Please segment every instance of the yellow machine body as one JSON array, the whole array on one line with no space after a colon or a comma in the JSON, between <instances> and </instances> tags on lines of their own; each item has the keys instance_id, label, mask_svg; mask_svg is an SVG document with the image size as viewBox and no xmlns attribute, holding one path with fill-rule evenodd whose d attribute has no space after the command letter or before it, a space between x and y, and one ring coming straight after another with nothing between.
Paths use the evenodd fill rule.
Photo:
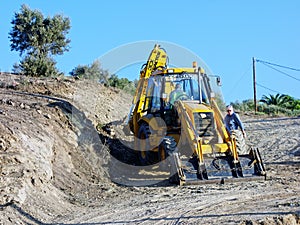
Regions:
<instances>
[{"instance_id":1,"label":"yellow machine body","mask_svg":"<svg viewBox=\"0 0 300 225\"><path fill-rule=\"evenodd\" d=\"M133 133L136 137L136 141L135 145L139 155L141 165L147 165L157 163L167 159L171 167L170 172L171 180L180 184L196 181L204 182L213 179L222 179L230 177L238 178L241 177L264 176L266 175L264 167L258 149L250 149L248 153L242 156L238 153L237 144L237 140L229 134L225 127L222 114L216 102L215 95L211 88L210 79L205 73L204 69L196 66L194 62L191 68L167 68L168 57L165 50L156 44L146 63L140 73L140 77L128 119L128 125ZM171 104L171 97L178 83L182 86L182 96L177 99Z\"/></svg>"}]
</instances>

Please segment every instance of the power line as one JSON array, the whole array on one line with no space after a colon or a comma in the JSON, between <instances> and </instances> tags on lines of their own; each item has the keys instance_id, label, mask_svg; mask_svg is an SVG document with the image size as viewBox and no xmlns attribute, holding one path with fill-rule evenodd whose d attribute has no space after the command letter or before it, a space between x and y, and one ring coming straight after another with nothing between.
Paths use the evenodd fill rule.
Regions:
<instances>
[{"instance_id":1,"label":"power line","mask_svg":"<svg viewBox=\"0 0 300 225\"><path fill-rule=\"evenodd\" d=\"M300 69L290 67L277 64L261 60L257 59L256 58L256 62L261 62L262 63L271 65L283 68L292 70L300 72Z\"/></svg>"},{"instance_id":2,"label":"power line","mask_svg":"<svg viewBox=\"0 0 300 225\"><path fill-rule=\"evenodd\" d=\"M239 79L237 79L235 83L234 83L230 89L230 93L233 94L233 91L231 90L236 90L236 88L244 77L248 74L251 68L251 64L250 64L246 71L241 75ZM227 96L227 93L226 94Z\"/></svg>"},{"instance_id":3,"label":"power line","mask_svg":"<svg viewBox=\"0 0 300 225\"><path fill-rule=\"evenodd\" d=\"M253 80L254 94L254 98L255 114L257 110L256 107L256 86L258 86L273 92L277 93L282 94L282 93L273 89L267 87L256 82L255 67L255 62L260 62L264 65L269 67L274 70L285 75L298 81L300 81L300 79L297 78L291 75L273 67L273 66L277 66L282 68L289 69L296 71L300 71L300 69L297 69L289 67L283 66L276 64L267 62L260 60L255 60L253 56L252 60L253 62Z\"/></svg>"},{"instance_id":4,"label":"power line","mask_svg":"<svg viewBox=\"0 0 300 225\"><path fill-rule=\"evenodd\" d=\"M262 61L258 61L260 62L266 66L276 71L285 75L298 81L300 81L300 79L297 78L289 74L284 72L269 65L271 63L266 63Z\"/></svg>"},{"instance_id":5,"label":"power line","mask_svg":"<svg viewBox=\"0 0 300 225\"><path fill-rule=\"evenodd\" d=\"M273 92L276 93L283 94L281 92L271 89L256 82L256 85L268 90Z\"/></svg>"},{"instance_id":6,"label":"power line","mask_svg":"<svg viewBox=\"0 0 300 225\"><path fill-rule=\"evenodd\" d=\"M239 83L247 74L251 69L251 63L248 68L241 76L234 85L233 88L235 88Z\"/></svg>"}]
</instances>

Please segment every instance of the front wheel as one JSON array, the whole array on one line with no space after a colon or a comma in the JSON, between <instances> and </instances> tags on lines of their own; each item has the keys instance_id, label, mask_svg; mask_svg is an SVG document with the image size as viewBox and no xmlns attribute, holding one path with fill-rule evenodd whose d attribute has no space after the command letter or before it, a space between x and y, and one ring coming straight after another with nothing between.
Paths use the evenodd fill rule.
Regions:
<instances>
[{"instance_id":1,"label":"front wheel","mask_svg":"<svg viewBox=\"0 0 300 225\"><path fill-rule=\"evenodd\" d=\"M151 164L150 159L151 159L150 154L151 156L150 147L150 142L149 138L151 134L150 128L148 124L144 123L140 126L138 133L139 142L138 147L138 154L141 165L147 165Z\"/></svg>"},{"instance_id":2,"label":"front wheel","mask_svg":"<svg viewBox=\"0 0 300 225\"><path fill-rule=\"evenodd\" d=\"M249 152L245 141L245 137L244 139L242 132L239 130L233 130L231 134L231 138L233 139L234 137L236 141L236 146L238 154L242 155L250 153Z\"/></svg>"},{"instance_id":3,"label":"front wheel","mask_svg":"<svg viewBox=\"0 0 300 225\"><path fill-rule=\"evenodd\" d=\"M172 136L167 136L165 137L164 137L159 147L159 152L161 161L165 159L166 159L165 162L167 166L170 173L169 182L172 183L176 184L180 184L180 179L177 166L178 154L177 148L177 144L175 140ZM165 158L162 157L165 156Z\"/></svg>"},{"instance_id":4,"label":"front wheel","mask_svg":"<svg viewBox=\"0 0 300 225\"><path fill-rule=\"evenodd\" d=\"M177 145L176 141L175 140L172 136L167 136L165 137L164 137L159 147L159 158L162 160L166 159L167 156L171 155L176 151Z\"/></svg>"}]
</instances>

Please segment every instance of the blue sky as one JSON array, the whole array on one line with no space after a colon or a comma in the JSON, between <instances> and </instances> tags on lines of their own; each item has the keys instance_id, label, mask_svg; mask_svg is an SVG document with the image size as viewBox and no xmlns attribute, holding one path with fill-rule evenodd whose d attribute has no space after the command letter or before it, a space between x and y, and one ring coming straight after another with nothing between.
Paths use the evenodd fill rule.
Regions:
<instances>
[{"instance_id":1,"label":"blue sky","mask_svg":"<svg viewBox=\"0 0 300 225\"><path fill-rule=\"evenodd\" d=\"M78 65L90 64L95 60L102 57L112 50L130 43L148 41L169 42L191 51L198 56L206 63L213 73L221 76L223 93L226 103L237 100L253 99L252 66L252 56L261 60L300 69L300 0L281 1L277 0L261 1L256 0L248 1L187 0L183 1L136 1L104 1L92 0L78 1L56 0L47 1L35 0L0 1L1 12L0 17L1 24L0 35L0 71L11 71L12 65L20 60L19 53L10 51L10 45L8 34L12 27L10 23L14 16L14 12L19 12L22 4L27 4L30 8L39 10L46 16L52 16L56 14L62 14L71 19L71 29L67 37L71 39L71 49L63 55L55 58L59 70L67 74ZM256 63L257 84L261 85L257 87L257 96L281 93L290 95L296 98L300 98L300 72L277 68L293 77L289 77L270 68L261 63ZM130 69L119 71L119 77L126 77L131 80L138 78L140 65L138 61L137 66ZM151 47L143 57L147 60ZM135 53L128 52L128 57ZM136 73L133 68L137 68Z\"/></svg>"}]
</instances>

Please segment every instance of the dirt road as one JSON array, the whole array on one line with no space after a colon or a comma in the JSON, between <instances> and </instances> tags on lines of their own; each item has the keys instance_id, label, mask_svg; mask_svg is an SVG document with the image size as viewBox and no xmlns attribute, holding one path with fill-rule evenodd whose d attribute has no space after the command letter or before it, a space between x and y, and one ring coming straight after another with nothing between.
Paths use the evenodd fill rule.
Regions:
<instances>
[{"instance_id":1,"label":"dirt road","mask_svg":"<svg viewBox=\"0 0 300 225\"><path fill-rule=\"evenodd\" d=\"M0 177L0 224L174 224L300 224L300 117L290 118L265 118L247 115L241 115L246 127L248 136L248 145L259 146L268 172L267 180L231 183L190 186L173 186L165 182L158 182L151 186L141 184L134 186L119 185L112 181L117 177L111 177L111 171L122 170L114 162L118 161L109 154L111 147L121 148L120 138L127 141L128 137L112 136L104 137L104 133L98 132L96 128L110 122L116 125L125 117L130 106L131 96L117 90L104 87L93 82L55 79L45 80L34 79L22 80L18 77L1 77L0 100L0 160L1 164Z\"/></svg>"},{"instance_id":2,"label":"dirt road","mask_svg":"<svg viewBox=\"0 0 300 225\"><path fill-rule=\"evenodd\" d=\"M174 186L163 186L167 183L160 183L153 187L123 187L120 193L116 194L115 198L107 204L102 204L83 213L79 213L77 217L69 222L76 223L84 221L89 224L238 224L259 221L265 224L298 224L300 219L293 215L299 215L300 205L300 160L299 156L300 148L300 118L276 118L254 119L250 117L244 116L245 123L248 135L248 143L260 147L267 168L268 174L267 180L245 182L178 187Z\"/></svg>"}]
</instances>

